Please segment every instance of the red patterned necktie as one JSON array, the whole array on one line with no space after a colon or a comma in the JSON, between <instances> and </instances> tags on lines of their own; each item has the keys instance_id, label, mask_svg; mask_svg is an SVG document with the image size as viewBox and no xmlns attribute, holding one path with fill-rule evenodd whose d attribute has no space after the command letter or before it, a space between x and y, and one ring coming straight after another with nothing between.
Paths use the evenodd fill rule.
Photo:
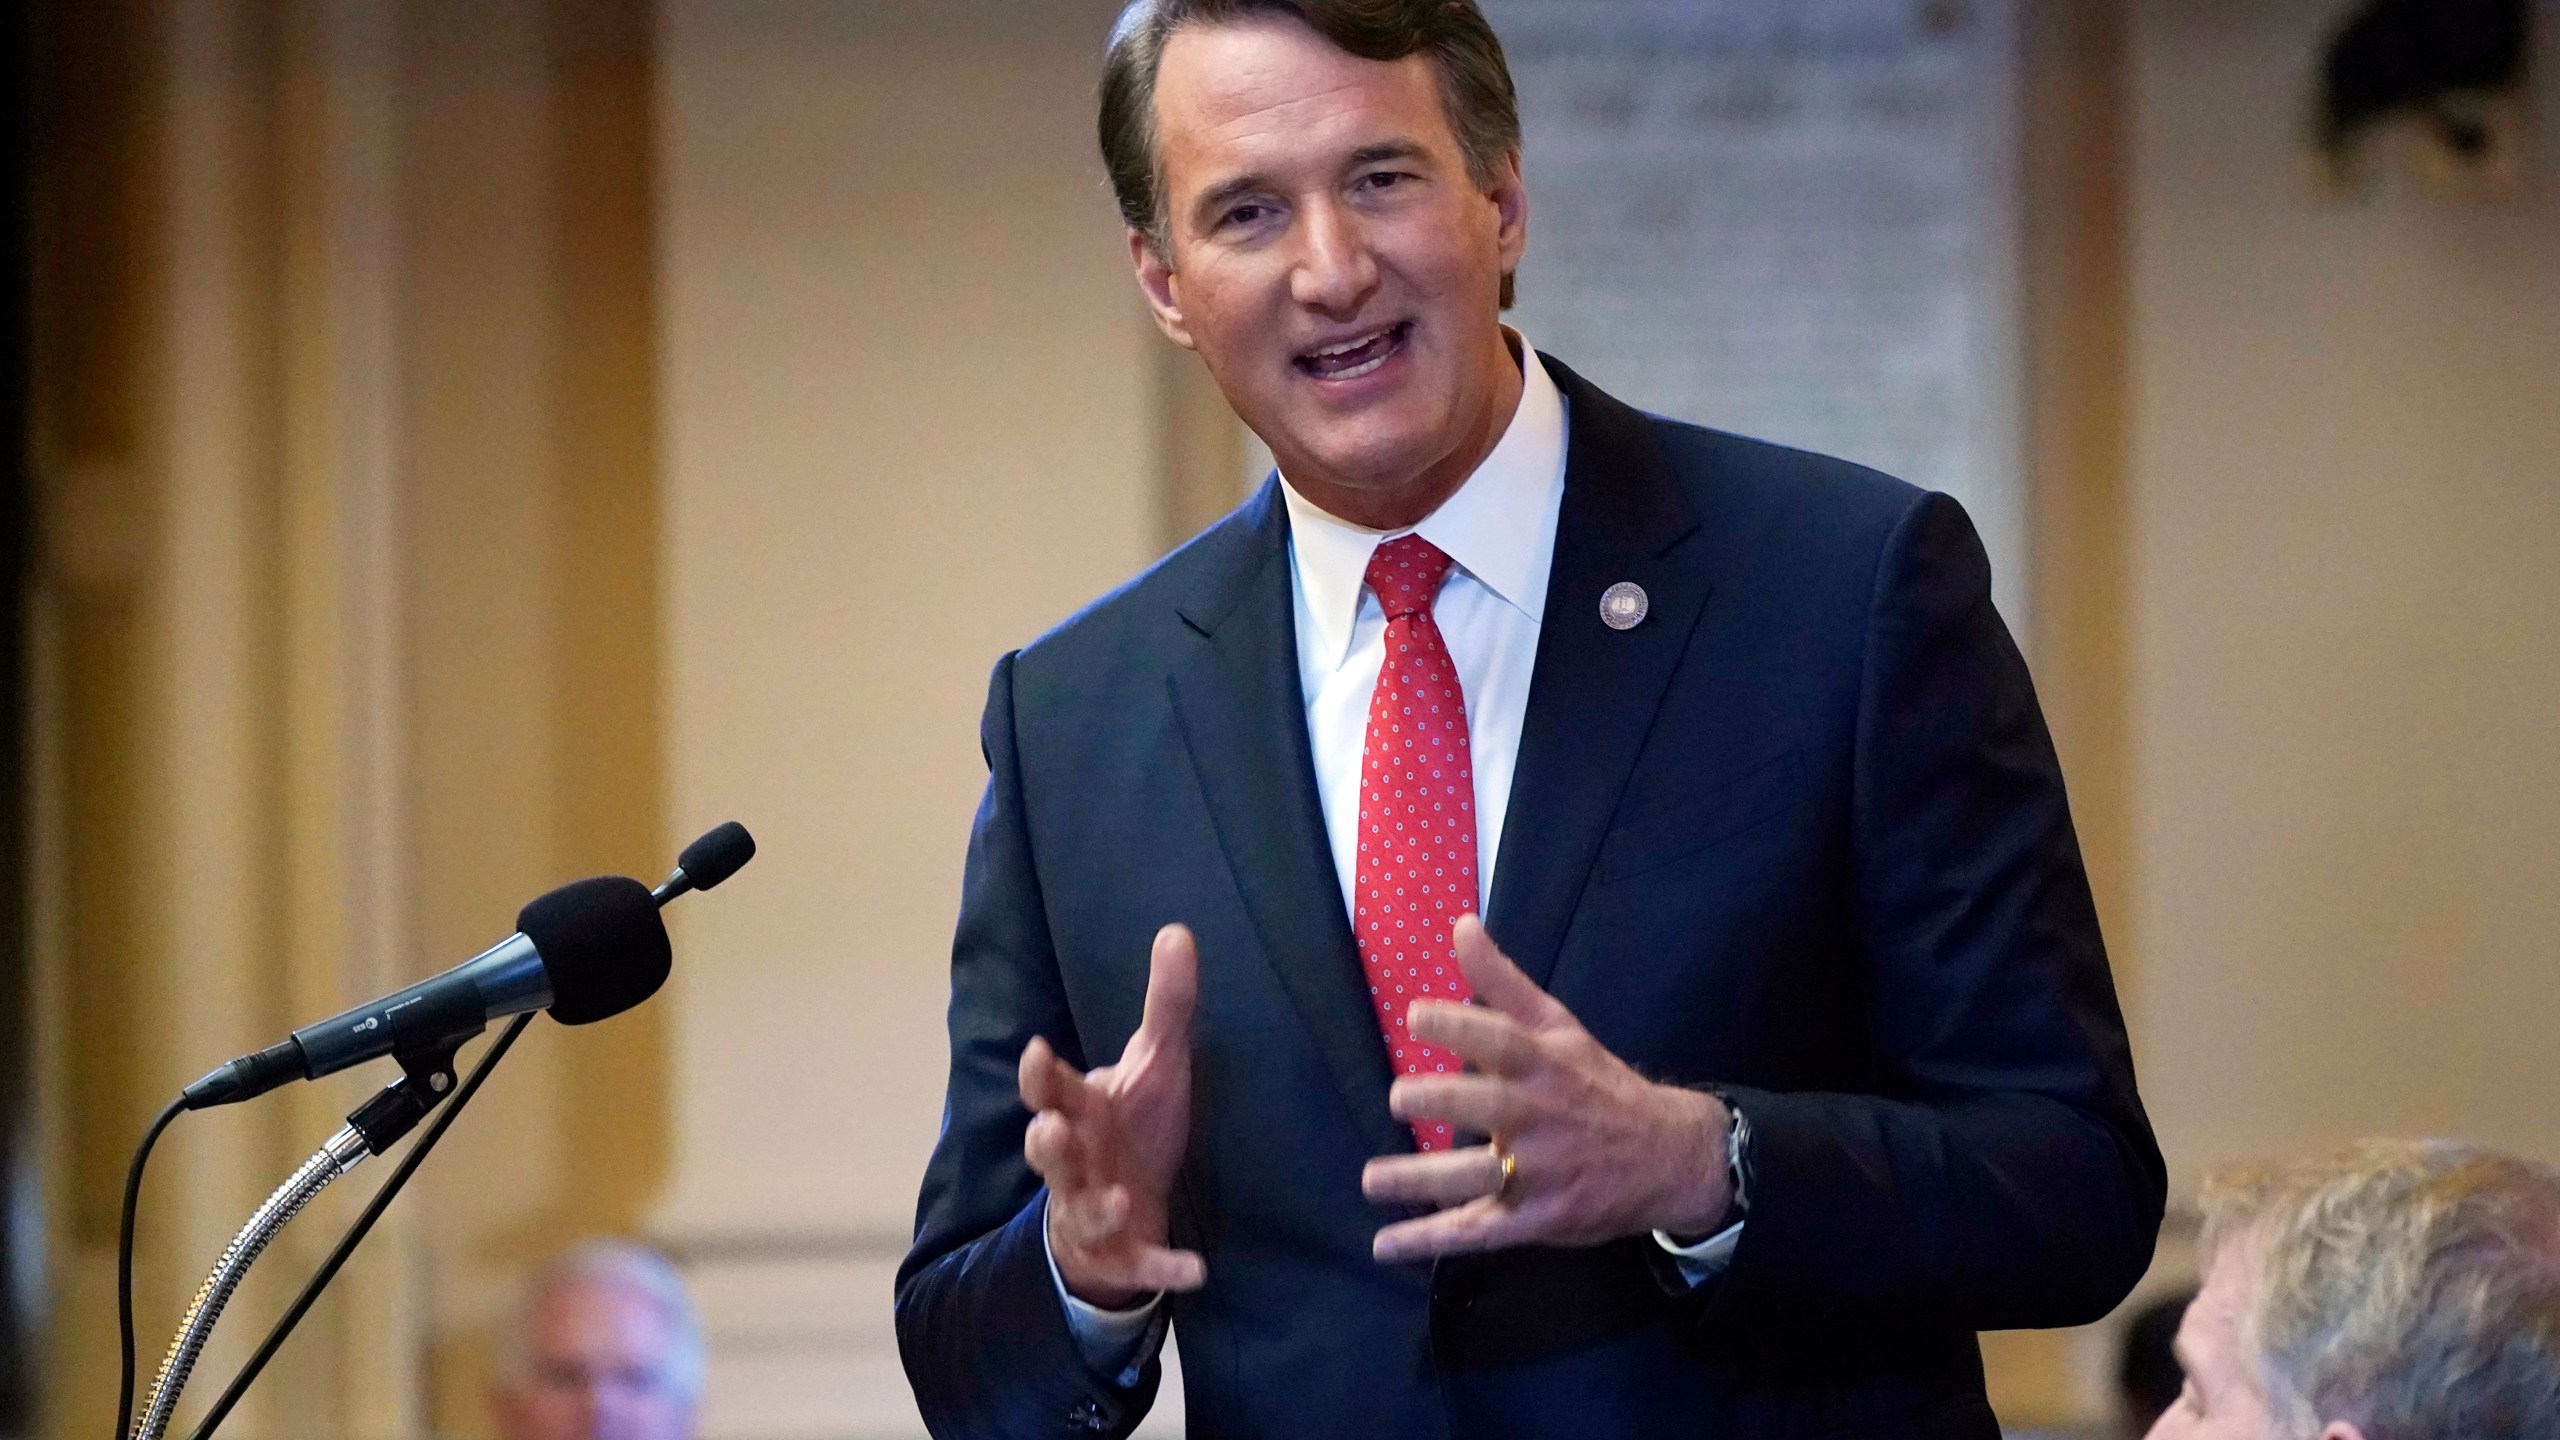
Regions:
<instances>
[{"instance_id":1,"label":"red patterned necktie","mask_svg":"<svg viewBox=\"0 0 2560 1440\"><path fill-rule=\"evenodd\" d=\"M1386 617L1384 657L1367 720L1360 794L1354 913L1355 936L1395 1075L1461 1071L1461 1057L1413 1039L1407 1028L1408 1007L1421 998L1467 1002L1472 994L1458 967L1450 937L1457 916L1477 910L1477 836L1468 727L1460 681L1432 611L1451 558L1421 537L1409 535L1378 546L1365 575ZM1449 1148L1452 1128L1441 1121L1413 1125L1419 1150Z\"/></svg>"}]
</instances>

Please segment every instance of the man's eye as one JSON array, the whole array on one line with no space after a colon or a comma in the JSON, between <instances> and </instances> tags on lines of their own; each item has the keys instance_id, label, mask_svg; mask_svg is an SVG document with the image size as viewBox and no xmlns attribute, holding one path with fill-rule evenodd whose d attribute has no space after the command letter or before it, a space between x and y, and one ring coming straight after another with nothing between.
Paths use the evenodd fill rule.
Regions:
<instances>
[{"instance_id":1,"label":"man's eye","mask_svg":"<svg viewBox=\"0 0 2560 1440\"><path fill-rule=\"evenodd\" d=\"M1250 225L1264 217L1267 211L1265 206L1249 204L1235 207L1228 211L1223 218L1222 225Z\"/></svg>"},{"instance_id":2,"label":"man's eye","mask_svg":"<svg viewBox=\"0 0 2560 1440\"><path fill-rule=\"evenodd\" d=\"M1362 184L1373 189L1391 188L1412 177L1401 172L1373 172L1362 177Z\"/></svg>"}]
</instances>

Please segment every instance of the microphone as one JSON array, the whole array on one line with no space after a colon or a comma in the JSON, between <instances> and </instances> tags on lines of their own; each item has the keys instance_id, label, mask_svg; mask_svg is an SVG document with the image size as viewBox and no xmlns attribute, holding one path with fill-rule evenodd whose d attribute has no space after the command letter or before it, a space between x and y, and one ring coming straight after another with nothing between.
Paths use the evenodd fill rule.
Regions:
<instances>
[{"instance_id":1,"label":"microphone","mask_svg":"<svg viewBox=\"0 0 2560 1440\"><path fill-rule=\"evenodd\" d=\"M184 1108L200 1109L252 1099L290 1081L319 1078L393 1052L467 1039L498 1018L543 1009L562 1025L588 1025L656 995L674 961L655 894L628 876L593 876L544 894L515 916L515 933L439 975L298 1030L284 1040L220 1066L182 1091Z\"/></svg>"},{"instance_id":2,"label":"microphone","mask_svg":"<svg viewBox=\"0 0 2560 1440\"><path fill-rule=\"evenodd\" d=\"M756 855L755 841L743 825L733 820L722 824L700 836L680 853L676 870L650 894L659 906L688 891L714 889Z\"/></svg>"},{"instance_id":3,"label":"microphone","mask_svg":"<svg viewBox=\"0 0 2560 1440\"><path fill-rule=\"evenodd\" d=\"M291 1081L319 1078L381 1056L461 1042L495 1019L544 1008L563 1024L584 1024L610 1017L645 1001L663 985L671 969L671 946L659 908L679 894L716 887L753 857L754 841L745 828L732 820L686 846L675 872L654 891L627 877L596 877L563 885L526 905L517 918L517 933L481 954L437 976L301 1029L282 1042L219 1066L182 1092L184 1108L199 1109L247 1100Z\"/></svg>"},{"instance_id":4,"label":"microphone","mask_svg":"<svg viewBox=\"0 0 2560 1440\"><path fill-rule=\"evenodd\" d=\"M658 989L671 969L671 947L655 901L638 880L597 876L559 887L526 905L518 916L518 933L442 974L295 1031L288 1039L218 1067L182 1092L186 1108L197 1109L245 1100L294 1080L315 1079L404 1048L454 1042L476 1033L493 1019L547 1007L562 1024L588 1024L639 1004Z\"/></svg>"}]
</instances>

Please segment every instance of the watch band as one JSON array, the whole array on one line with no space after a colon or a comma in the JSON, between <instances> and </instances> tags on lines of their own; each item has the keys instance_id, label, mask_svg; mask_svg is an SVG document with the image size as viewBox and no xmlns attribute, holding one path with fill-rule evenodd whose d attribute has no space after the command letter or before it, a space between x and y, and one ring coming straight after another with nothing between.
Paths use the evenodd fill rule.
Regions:
<instances>
[{"instance_id":1,"label":"watch band","mask_svg":"<svg viewBox=\"0 0 2560 1440\"><path fill-rule=\"evenodd\" d=\"M1746 1216L1749 1210L1753 1176L1751 1161L1751 1129L1748 1117L1730 1098L1719 1093L1718 1098L1726 1105L1730 1119L1727 1140L1728 1172L1735 1217Z\"/></svg>"}]
</instances>

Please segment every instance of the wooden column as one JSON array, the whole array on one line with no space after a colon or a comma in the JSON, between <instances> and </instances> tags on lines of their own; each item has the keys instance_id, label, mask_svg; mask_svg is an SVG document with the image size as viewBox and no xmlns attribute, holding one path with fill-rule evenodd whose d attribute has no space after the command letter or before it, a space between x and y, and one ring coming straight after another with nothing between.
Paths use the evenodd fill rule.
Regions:
<instances>
[{"instance_id":1,"label":"wooden column","mask_svg":"<svg viewBox=\"0 0 2560 1440\"><path fill-rule=\"evenodd\" d=\"M2128 893L2130 764L2127 700L2130 660L2126 610L2124 363L2127 147L2125 107L2127 14L2121 0L2022 5L2021 166L2025 308L2024 439L2034 605L2030 638L2039 695L2064 766L2072 810L2121 990L2137 958ZM2000 1417L2012 1426L2093 1422L2107 1415L2108 1396L2092 1380L2106 1370L2114 1331L2104 1326L2072 1331L2007 1332L1984 1336L1986 1372Z\"/></svg>"}]
</instances>

